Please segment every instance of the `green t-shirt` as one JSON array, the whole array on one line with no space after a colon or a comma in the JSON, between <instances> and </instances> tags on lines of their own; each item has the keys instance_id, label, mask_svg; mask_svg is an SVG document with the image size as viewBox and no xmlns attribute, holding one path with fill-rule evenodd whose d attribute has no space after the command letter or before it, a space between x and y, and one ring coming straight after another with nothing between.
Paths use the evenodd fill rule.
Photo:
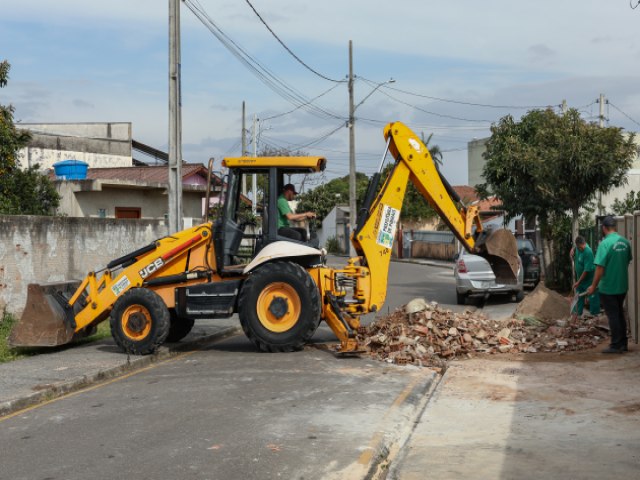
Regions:
<instances>
[{"instance_id":1,"label":"green t-shirt","mask_svg":"<svg viewBox=\"0 0 640 480\"><path fill-rule=\"evenodd\" d=\"M286 227L290 227L289 221L286 216L289 213L293 213L291 208L286 198L285 198L283 194L278 197L277 201L278 217L278 228Z\"/></svg>"},{"instance_id":2,"label":"green t-shirt","mask_svg":"<svg viewBox=\"0 0 640 480\"><path fill-rule=\"evenodd\" d=\"M601 293L609 295L614 295L626 293L628 289L628 266L632 258L631 247L629 241L615 232L608 234L598 246L594 264L604 267L604 272L598 286Z\"/></svg>"},{"instance_id":3,"label":"green t-shirt","mask_svg":"<svg viewBox=\"0 0 640 480\"><path fill-rule=\"evenodd\" d=\"M580 252L580 249L576 248L574 257L576 280L579 279L583 272L587 272L587 274L580 284L581 287L586 287L590 286L593 280L595 271L594 256L592 249L586 244L584 250Z\"/></svg>"}]
</instances>

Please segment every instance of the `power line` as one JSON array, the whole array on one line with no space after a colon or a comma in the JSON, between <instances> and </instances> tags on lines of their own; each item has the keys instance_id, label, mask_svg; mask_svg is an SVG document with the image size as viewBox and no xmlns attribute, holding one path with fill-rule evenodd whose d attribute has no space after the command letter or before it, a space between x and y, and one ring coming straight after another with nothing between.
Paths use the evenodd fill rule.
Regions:
<instances>
[{"instance_id":1,"label":"power line","mask_svg":"<svg viewBox=\"0 0 640 480\"><path fill-rule=\"evenodd\" d=\"M310 104L325 95L329 93L336 88L340 84L336 84L324 92L313 98L306 103L302 104L299 106L289 111L261 119L265 121L284 116L294 112Z\"/></svg>"},{"instance_id":2,"label":"power line","mask_svg":"<svg viewBox=\"0 0 640 480\"><path fill-rule=\"evenodd\" d=\"M252 56L236 42L227 35L211 18L200 4L198 0L184 0L184 3L201 22L223 45L232 54L244 65L262 82L280 96L290 103L297 107L299 106L309 113L320 118L328 118L345 120L345 118L324 109L309 102L309 99L278 77L278 76Z\"/></svg>"},{"instance_id":3,"label":"power line","mask_svg":"<svg viewBox=\"0 0 640 480\"><path fill-rule=\"evenodd\" d=\"M271 28L257 11L254 7L249 0L245 0L245 1L253 11L266 28L288 53L307 69L313 73L321 78L332 82L341 83L345 83L347 80L338 80L332 79L318 72L307 64L290 49L278 36Z\"/></svg>"},{"instance_id":4,"label":"power line","mask_svg":"<svg viewBox=\"0 0 640 480\"><path fill-rule=\"evenodd\" d=\"M628 119L637 125L640 126L640 123L632 118L615 105L613 104L610 101L607 103ZM639 2L640 4L640 0L638 0Z\"/></svg>"},{"instance_id":5,"label":"power line","mask_svg":"<svg viewBox=\"0 0 640 480\"><path fill-rule=\"evenodd\" d=\"M487 104L456 100L416 93L386 85L381 88L392 90L409 95L449 103L488 108L505 109L527 109L546 108L551 105L503 105Z\"/></svg>"}]
</instances>

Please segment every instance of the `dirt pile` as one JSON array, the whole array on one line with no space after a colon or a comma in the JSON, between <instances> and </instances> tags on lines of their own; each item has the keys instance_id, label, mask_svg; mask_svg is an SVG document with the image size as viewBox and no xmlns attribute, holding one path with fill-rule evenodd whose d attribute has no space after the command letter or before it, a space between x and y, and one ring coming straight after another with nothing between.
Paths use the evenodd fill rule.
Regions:
<instances>
[{"instance_id":1,"label":"dirt pile","mask_svg":"<svg viewBox=\"0 0 640 480\"><path fill-rule=\"evenodd\" d=\"M570 304L567 299L558 293L547 288L540 282L537 286L518 306L514 314L515 318L533 318L544 322L548 322L567 318L570 314Z\"/></svg>"},{"instance_id":2,"label":"dirt pile","mask_svg":"<svg viewBox=\"0 0 640 480\"><path fill-rule=\"evenodd\" d=\"M566 320L547 322L530 317L500 321L488 319L485 315L468 309L463 313L456 313L441 307L435 302L429 303L417 298L404 308L379 319L362 329L358 337L360 343L373 358L394 364L443 367L449 359L470 357L476 354L556 352L588 349L598 345L604 336L597 326L597 318L573 326ZM561 297L567 309L567 300Z\"/></svg>"}]
</instances>

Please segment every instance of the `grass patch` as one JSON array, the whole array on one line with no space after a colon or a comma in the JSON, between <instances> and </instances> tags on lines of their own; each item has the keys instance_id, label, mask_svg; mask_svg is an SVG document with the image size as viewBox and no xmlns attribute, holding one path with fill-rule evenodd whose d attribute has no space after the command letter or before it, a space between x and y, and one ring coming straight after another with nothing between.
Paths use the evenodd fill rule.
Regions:
<instances>
[{"instance_id":1,"label":"grass patch","mask_svg":"<svg viewBox=\"0 0 640 480\"><path fill-rule=\"evenodd\" d=\"M0 321L0 364L28 356L29 356L29 352L23 351L27 349L17 349L9 347L7 343L8 337L17 320L13 315L5 311L3 311Z\"/></svg>"},{"instance_id":2,"label":"grass patch","mask_svg":"<svg viewBox=\"0 0 640 480\"><path fill-rule=\"evenodd\" d=\"M96 331L93 335L75 341L68 345L50 348L12 348L7 343L10 332L18 320L15 316L10 313L3 311L0 321L0 363L3 363L39 354L50 353L66 349L73 346L86 344L111 337L110 326L108 321L104 321L99 324Z\"/></svg>"}]
</instances>

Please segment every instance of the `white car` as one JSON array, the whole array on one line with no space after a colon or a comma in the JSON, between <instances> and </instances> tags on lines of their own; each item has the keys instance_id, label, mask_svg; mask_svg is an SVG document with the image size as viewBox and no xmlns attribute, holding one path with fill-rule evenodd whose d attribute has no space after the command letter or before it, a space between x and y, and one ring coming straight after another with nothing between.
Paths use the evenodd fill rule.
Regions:
<instances>
[{"instance_id":1,"label":"white car","mask_svg":"<svg viewBox=\"0 0 640 480\"><path fill-rule=\"evenodd\" d=\"M507 294L515 298L515 301L519 302L524 298L523 283L523 270L521 260L519 260L519 267L516 284L497 284L495 275L488 261L484 258L476 255L470 254L463 249L457 256L454 268L454 275L456 282L457 304L464 305L469 296L486 296L497 294Z\"/></svg>"}]
</instances>

